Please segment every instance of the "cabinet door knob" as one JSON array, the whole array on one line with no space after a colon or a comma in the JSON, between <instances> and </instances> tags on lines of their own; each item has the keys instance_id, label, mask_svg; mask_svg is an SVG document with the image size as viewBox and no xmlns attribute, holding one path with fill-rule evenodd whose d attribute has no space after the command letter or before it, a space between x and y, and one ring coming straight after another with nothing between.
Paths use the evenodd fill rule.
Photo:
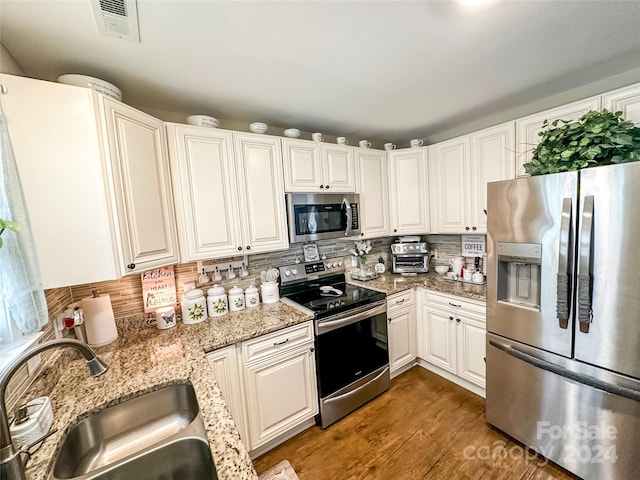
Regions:
<instances>
[{"instance_id":1,"label":"cabinet door knob","mask_svg":"<svg viewBox=\"0 0 640 480\"><path fill-rule=\"evenodd\" d=\"M324 189L325 188L324 185L321 184L320 187L320 189Z\"/></svg>"},{"instance_id":2,"label":"cabinet door knob","mask_svg":"<svg viewBox=\"0 0 640 480\"><path fill-rule=\"evenodd\" d=\"M242 247L240 246L237 247L238 251L242 251Z\"/></svg>"},{"instance_id":3,"label":"cabinet door knob","mask_svg":"<svg viewBox=\"0 0 640 480\"><path fill-rule=\"evenodd\" d=\"M460 318L456 318L456 322L459 323L460 323L461 319L460 321Z\"/></svg>"},{"instance_id":4,"label":"cabinet door knob","mask_svg":"<svg viewBox=\"0 0 640 480\"><path fill-rule=\"evenodd\" d=\"M312 354L315 350L315 348L313 347L312 348L311 346L310 351Z\"/></svg>"},{"instance_id":5,"label":"cabinet door knob","mask_svg":"<svg viewBox=\"0 0 640 480\"><path fill-rule=\"evenodd\" d=\"M252 248L249 246L250 245L246 246L246 250L250 250Z\"/></svg>"},{"instance_id":6,"label":"cabinet door knob","mask_svg":"<svg viewBox=\"0 0 640 480\"><path fill-rule=\"evenodd\" d=\"M470 229L467 225L465 228L466 232L467 231Z\"/></svg>"},{"instance_id":7,"label":"cabinet door knob","mask_svg":"<svg viewBox=\"0 0 640 480\"><path fill-rule=\"evenodd\" d=\"M449 316L449 320L451 321L455 318L453 316Z\"/></svg>"},{"instance_id":8,"label":"cabinet door knob","mask_svg":"<svg viewBox=\"0 0 640 480\"><path fill-rule=\"evenodd\" d=\"M393 233L397 232L397 229L392 230L395 232Z\"/></svg>"},{"instance_id":9,"label":"cabinet door knob","mask_svg":"<svg viewBox=\"0 0 640 480\"><path fill-rule=\"evenodd\" d=\"M477 229L476 225L475 227L474 225L472 228L473 231L476 231Z\"/></svg>"},{"instance_id":10,"label":"cabinet door knob","mask_svg":"<svg viewBox=\"0 0 640 480\"><path fill-rule=\"evenodd\" d=\"M135 263L132 263L127 265L127 268L131 270L134 270L136 266Z\"/></svg>"},{"instance_id":11,"label":"cabinet door knob","mask_svg":"<svg viewBox=\"0 0 640 480\"><path fill-rule=\"evenodd\" d=\"M327 185L326 184L325 189L329 189L330 187L331 186Z\"/></svg>"}]
</instances>

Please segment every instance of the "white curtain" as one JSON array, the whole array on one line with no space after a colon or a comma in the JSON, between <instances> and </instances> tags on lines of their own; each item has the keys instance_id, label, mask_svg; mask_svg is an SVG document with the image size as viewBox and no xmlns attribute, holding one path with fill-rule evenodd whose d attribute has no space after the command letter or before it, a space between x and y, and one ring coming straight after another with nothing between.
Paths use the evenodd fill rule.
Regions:
<instances>
[{"instance_id":1,"label":"white curtain","mask_svg":"<svg viewBox=\"0 0 640 480\"><path fill-rule=\"evenodd\" d=\"M39 331L47 322L48 318L46 301L40 275L36 251L25 201L11 144L0 93L0 154L1 158L0 179L0 218L18 223L20 229L17 233L7 229L1 234L3 242L0 248L0 344L7 344L22 340L24 336Z\"/></svg>"}]
</instances>

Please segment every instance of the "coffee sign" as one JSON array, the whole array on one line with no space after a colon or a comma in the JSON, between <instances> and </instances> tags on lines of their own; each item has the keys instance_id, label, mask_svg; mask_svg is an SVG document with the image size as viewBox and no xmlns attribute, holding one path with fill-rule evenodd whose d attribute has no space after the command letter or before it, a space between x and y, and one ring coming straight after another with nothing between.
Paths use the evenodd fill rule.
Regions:
<instances>
[{"instance_id":1,"label":"coffee sign","mask_svg":"<svg viewBox=\"0 0 640 480\"><path fill-rule=\"evenodd\" d=\"M484 255L485 251L485 245L486 235L462 235L462 256L467 257L480 257Z\"/></svg>"},{"instance_id":2,"label":"coffee sign","mask_svg":"<svg viewBox=\"0 0 640 480\"><path fill-rule=\"evenodd\" d=\"M177 300L174 269L173 266L169 266L147 271L141 274L143 296L144 308L144 312L152 312L161 307L170 306L176 306Z\"/></svg>"}]
</instances>

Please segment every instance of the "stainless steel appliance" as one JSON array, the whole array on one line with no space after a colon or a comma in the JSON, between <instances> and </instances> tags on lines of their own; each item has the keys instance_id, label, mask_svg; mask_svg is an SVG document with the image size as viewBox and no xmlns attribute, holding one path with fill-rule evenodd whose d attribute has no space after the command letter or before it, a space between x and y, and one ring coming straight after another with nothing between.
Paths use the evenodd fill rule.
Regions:
<instances>
[{"instance_id":1,"label":"stainless steel appliance","mask_svg":"<svg viewBox=\"0 0 640 480\"><path fill-rule=\"evenodd\" d=\"M317 418L318 423L325 428L388 389L390 385L386 306L386 294L346 283L344 274L326 270L323 262L280 267L281 297L313 312L315 319L315 353L320 412Z\"/></svg>"},{"instance_id":2,"label":"stainless steel appliance","mask_svg":"<svg viewBox=\"0 0 640 480\"><path fill-rule=\"evenodd\" d=\"M580 171L491 183L488 187L487 367L486 421L584 479L636 479L640 466L637 450L640 445L640 294L638 268L640 264L640 162L586 169Z\"/></svg>"},{"instance_id":3,"label":"stainless steel appliance","mask_svg":"<svg viewBox=\"0 0 640 480\"><path fill-rule=\"evenodd\" d=\"M429 269L429 252L426 242L409 242L407 243L395 243L391 245L392 263L392 272L397 273L428 273Z\"/></svg>"},{"instance_id":4,"label":"stainless steel appliance","mask_svg":"<svg viewBox=\"0 0 640 480\"><path fill-rule=\"evenodd\" d=\"M287 193L286 198L290 243L296 243L360 235L359 210L359 194L345 194Z\"/></svg>"}]
</instances>

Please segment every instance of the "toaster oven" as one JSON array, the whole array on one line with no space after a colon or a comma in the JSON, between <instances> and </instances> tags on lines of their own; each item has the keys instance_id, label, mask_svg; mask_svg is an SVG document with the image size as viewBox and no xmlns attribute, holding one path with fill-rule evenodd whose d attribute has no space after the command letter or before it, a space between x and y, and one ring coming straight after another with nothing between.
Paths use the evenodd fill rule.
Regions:
<instances>
[{"instance_id":1,"label":"toaster oven","mask_svg":"<svg viewBox=\"0 0 640 480\"><path fill-rule=\"evenodd\" d=\"M411 243L396 243L391 245L392 269L394 273L416 274L421 273L428 273L429 269L429 254L426 242L413 242Z\"/></svg>"}]
</instances>

